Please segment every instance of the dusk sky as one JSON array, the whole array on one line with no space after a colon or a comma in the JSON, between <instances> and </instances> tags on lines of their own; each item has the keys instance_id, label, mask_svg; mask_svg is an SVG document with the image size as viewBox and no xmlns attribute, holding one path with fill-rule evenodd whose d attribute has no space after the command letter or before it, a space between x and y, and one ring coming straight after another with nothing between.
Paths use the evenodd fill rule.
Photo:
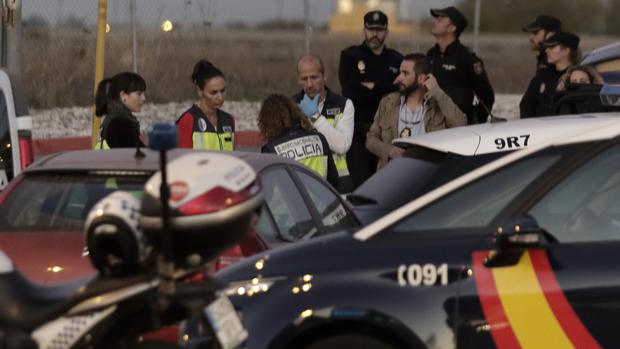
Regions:
<instances>
[{"instance_id":1,"label":"dusk sky","mask_svg":"<svg viewBox=\"0 0 620 349\"><path fill-rule=\"evenodd\" d=\"M251 24L263 21L277 19L298 20L303 18L303 0L136 0L139 21L144 24L158 24L164 19L169 19L173 21L210 22L217 26L232 22ZM70 17L81 19L84 23L95 23L97 13L97 0L23 0L23 16L25 20L34 15L44 18L49 23L54 23ZM453 4L456 0L399 0L403 18L408 18L412 12L421 18L429 17L428 10L432 7L444 7ZM310 0L310 14L314 23L321 24L326 22L335 8L336 0ZM128 18L128 0L108 0L108 17L110 22L125 22ZM408 8L411 4L416 7L413 12Z\"/></svg>"}]
</instances>

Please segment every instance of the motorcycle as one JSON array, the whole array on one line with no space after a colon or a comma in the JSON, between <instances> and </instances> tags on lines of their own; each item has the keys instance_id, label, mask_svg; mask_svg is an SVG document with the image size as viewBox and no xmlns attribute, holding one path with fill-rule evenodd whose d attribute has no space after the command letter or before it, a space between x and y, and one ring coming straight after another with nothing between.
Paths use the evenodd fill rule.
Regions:
<instances>
[{"instance_id":1,"label":"motorcycle","mask_svg":"<svg viewBox=\"0 0 620 349\"><path fill-rule=\"evenodd\" d=\"M206 274L206 265L221 252L239 242L243 237L262 204L263 196L258 177L251 167L240 159L217 153L194 152L167 163L166 151L175 147L177 137L175 124L159 123L151 126L148 132L148 146L160 152L161 170L146 182L141 201L126 192L115 191L95 205L87 217L84 232L90 259L99 273L95 278L53 287L42 287L29 282L13 265L9 258L0 251L0 349L155 348L177 347L175 343L144 340L144 334L190 319L199 321L201 334L217 339L222 349L237 348L246 339L247 334L228 298L218 291L223 286Z\"/></svg>"}]
</instances>

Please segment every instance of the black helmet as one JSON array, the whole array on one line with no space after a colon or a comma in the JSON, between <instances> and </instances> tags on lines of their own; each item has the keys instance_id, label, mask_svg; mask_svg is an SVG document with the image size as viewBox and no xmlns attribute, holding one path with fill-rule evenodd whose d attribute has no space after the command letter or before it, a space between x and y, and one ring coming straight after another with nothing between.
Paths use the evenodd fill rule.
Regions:
<instances>
[{"instance_id":1,"label":"black helmet","mask_svg":"<svg viewBox=\"0 0 620 349\"><path fill-rule=\"evenodd\" d=\"M126 192L116 191L99 201L88 214L84 228L86 244L92 265L104 276L121 276L130 274L138 271L145 267L151 253L152 247L148 243L141 230L138 223L140 208L140 200Z\"/></svg>"}]
</instances>

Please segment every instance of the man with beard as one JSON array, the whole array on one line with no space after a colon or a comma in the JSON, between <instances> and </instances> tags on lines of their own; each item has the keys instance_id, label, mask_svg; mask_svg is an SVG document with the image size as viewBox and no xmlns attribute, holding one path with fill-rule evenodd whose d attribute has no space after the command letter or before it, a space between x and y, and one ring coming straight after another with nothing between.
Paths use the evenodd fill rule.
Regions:
<instances>
[{"instance_id":1,"label":"man with beard","mask_svg":"<svg viewBox=\"0 0 620 349\"><path fill-rule=\"evenodd\" d=\"M347 160L350 174L356 188L375 172L377 160L375 156L366 149L366 134L371 124L381 98L386 94L397 90L398 88L394 83L403 56L398 52L385 46L385 41L388 35L388 18L382 11L370 11L364 17L364 33L365 41L360 45L349 47L341 52L339 71L339 78L342 89L342 95L352 101L355 107L354 126L354 133L352 143L347 155Z\"/></svg>"},{"instance_id":2,"label":"man with beard","mask_svg":"<svg viewBox=\"0 0 620 349\"><path fill-rule=\"evenodd\" d=\"M372 125L367 135L367 148L379 158L377 170L386 165L389 160L400 157L405 152L402 148L392 145L392 140L396 138L406 138L443 129L466 125L467 121L466 116L452 100L439 86L436 79L431 73L432 65L428 57L420 53L405 55L400 66L400 73L395 81L399 87L399 92L390 93L381 100Z\"/></svg>"},{"instance_id":3,"label":"man with beard","mask_svg":"<svg viewBox=\"0 0 620 349\"><path fill-rule=\"evenodd\" d=\"M536 72L529 84L520 102L520 117L525 118L537 116L545 114L545 111L539 109L537 102L539 93L539 87L537 82L541 80L543 76L554 73L555 67L547 62L547 56L545 52L545 47L541 44L546 40L561 30L561 21L555 17L544 15L539 15L530 23L522 28L523 31L529 33L529 42L531 49L538 52Z\"/></svg>"},{"instance_id":4,"label":"man with beard","mask_svg":"<svg viewBox=\"0 0 620 349\"><path fill-rule=\"evenodd\" d=\"M442 9L430 9L431 14L434 18L433 26L431 32L437 43L427 53L433 64L433 73L437 78L439 84L467 116L468 124L482 123L487 121L488 111L492 110L494 100L494 92L487 76L482 60L459 41L459 37L467 26L467 20L459 10L454 7L450 7ZM474 96L477 96L478 104L474 104Z\"/></svg>"}]
</instances>

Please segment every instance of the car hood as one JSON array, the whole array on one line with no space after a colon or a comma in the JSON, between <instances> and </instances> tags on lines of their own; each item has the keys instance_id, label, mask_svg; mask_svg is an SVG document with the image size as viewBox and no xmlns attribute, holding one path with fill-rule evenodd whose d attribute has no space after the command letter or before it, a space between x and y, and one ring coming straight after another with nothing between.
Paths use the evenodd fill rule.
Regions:
<instances>
[{"instance_id":1,"label":"car hood","mask_svg":"<svg viewBox=\"0 0 620 349\"><path fill-rule=\"evenodd\" d=\"M84 243L81 232L37 232L22 231L18 232L0 232L0 249L10 257L15 267L31 281L40 284L48 285L59 284L94 274L95 272L87 255L83 257Z\"/></svg>"},{"instance_id":2,"label":"car hood","mask_svg":"<svg viewBox=\"0 0 620 349\"><path fill-rule=\"evenodd\" d=\"M313 273L320 270L325 270L325 266L330 266L330 270L334 271L348 268L348 261L353 264L354 258L346 258L349 254L353 255L358 251L355 247L363 242L356 240L350 232L343 231L338 233L331 234L301 242L285 245L245 259L215 274L220 281L229 282L252 279L259 274L263 277L277 277L282 276Z\"/></svg>"}]
</instances>

